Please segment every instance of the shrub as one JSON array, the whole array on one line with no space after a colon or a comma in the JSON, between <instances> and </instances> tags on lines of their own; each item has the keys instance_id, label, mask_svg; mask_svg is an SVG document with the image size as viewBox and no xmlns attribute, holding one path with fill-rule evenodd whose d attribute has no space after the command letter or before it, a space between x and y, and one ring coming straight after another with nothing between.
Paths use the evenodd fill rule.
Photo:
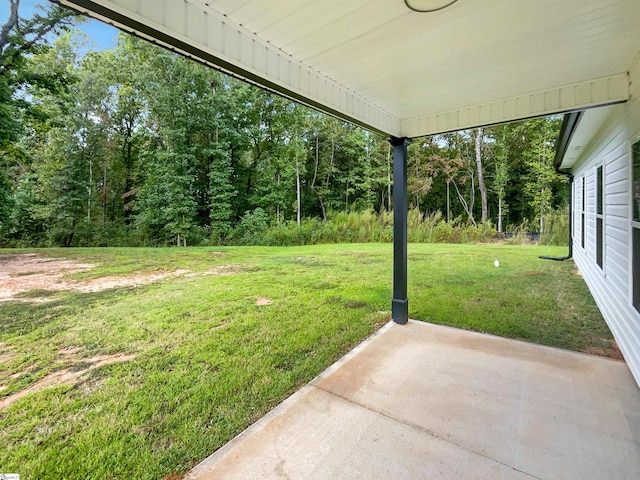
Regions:
<instances>
[{"instance_id":1,"label":"shrub","mask_svg":"<svg viewBox=\"0 0 640 480\"><path fill-rule=\"evenodd\" d=\"M264 234L267 229L269 217L267 213L259 207L252 211L246 211L239 223L232 231L229 237L230 242L237 245L257 245L264 244L263 239Z\"/></svg>"},{"instance_id":2,"label":"shrub","mask_svg":"<svg viewBox=\"0 0 640 480\"><path fill-rule=\"evenodd\" d=\"M455 228L451 224L444 221L440 221L434 229L434 241L437 243L455 243L456 233Z\"/></svg>"},{"instance_id":3,"label":"shrub","mask_svg":"<svg viewBox=\"0 0 640 480\"><path fill-rule=\"evenodd\" d=\"M439 242L436 238L435 231L437 225L442 222L442 215L440 211L435 212L430 215L422 217L423 216L418 217L415 213L420 213L416 210L411 210L409 214L409 242L424 243Z\"/></svg>"},{"instance_id":4,"label":"shrub","mask_svg":"<svg viewBox=\"0 0 640 480\"><path fill-rule=\"evenodd\" d=\"M529 220L525 219L521 224L515 226L511 225L507 227L505 243L513 245L526 245L532 243L529 234L531 230L531 224Z\"/></svg>"},{"instance_id":5,"label":"shrub","mask_svg":"<svg viewBox=\"0 0 640 480\"><path fill-rule=\"evenodd\" d=\"M542 245L567 245L569 237L569 210L567 206L563 208L559 208L544 216L543 223L544 229L540 236L539 243Z\"/></svg>"},{"instance_id":6,"label":"shrub","mask_svg":"<svg viewBox=\"0 0 640 480\"><path fill-rule=\"evenodd\" d=\"M239 224L226 239L226 243L236 245L258 245L281 246L309 245L323 243L350 243L379 242L388 243L393 240L393 213L384 211L378 214L371 210L365 210L358 212L329 212L326 223L318 218L303 218L299 226L294 220L276 225L268 226L268 218L264 210L258 208L251 212L246 212ZM426 216L416 208L408 211L408 241L416 243L453 243L494 241L496 234L495 228L490 223L485 228L471 225L459 217L448 223L443 220L441 212L437 211Z\"/></svg>"}]
</instances>

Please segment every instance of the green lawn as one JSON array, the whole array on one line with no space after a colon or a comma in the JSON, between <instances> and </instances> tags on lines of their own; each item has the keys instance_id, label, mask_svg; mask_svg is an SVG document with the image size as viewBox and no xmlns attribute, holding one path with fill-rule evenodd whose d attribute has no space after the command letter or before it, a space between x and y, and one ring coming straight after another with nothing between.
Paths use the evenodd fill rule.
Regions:
<instances>
[{"instance_id":1,"label":"green lawn","mask_svg":"<svg viewBox=\"0 0 640 480\"><path fill-rule=\"evenodd\" d=\"M213 269L211 275L170 277L154 284L93 292L35 292L34 296L46 296L49 301L37 304L13 301L0 304L0 401L58 370L81 371L91 365L91 357L113 354L135 354L131 360L89 369L74 380L26 396L0 411L0 472L20 473L22 479L65 478L117 478L160 479L171 474L181 475L297 389L386 322L390 317L392 245L353 244L279 248L55 249L39 251L50 257L64 257L98 265L95 269L70 275L75 282L112 275L185 269L195 273ZM566 248L521 246L416 244L409 246L411 317L564 348L607 353L611 336L572 262L540 261L538 255L564 255ZM255 305L259 298L271 300L271 304ZM0 249L0 254L18 252Z\"/></svg>"}]
</instances>

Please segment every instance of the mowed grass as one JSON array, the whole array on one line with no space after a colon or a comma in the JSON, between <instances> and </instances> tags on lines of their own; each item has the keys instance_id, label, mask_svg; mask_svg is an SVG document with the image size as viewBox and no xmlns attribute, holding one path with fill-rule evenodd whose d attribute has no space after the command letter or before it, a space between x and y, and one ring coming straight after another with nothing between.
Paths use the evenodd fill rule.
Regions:
<instances>
[{"instance_id":1,"label":"mowed grass","mask_svg":"<svg viewBox=\"0 0 640 480\"><path fill-rule=\"evenodd\" d=\"M72 351L82 369L82 359L111 354L135 354L131 360L89 370L74 381L50 387L25 396L0 412L0 472L20 473L22 479L67 478L116 478L161 479L174 474L182 475L389 320L392 272L392 245L356 244L279 248L55 249L39 251L47 256L96 264L95 269L70 275L75 280L162 270L223 271L225 275L182 276L135 288L113 289L95 293L59 292L48 295L46 303L0 302L0 401L69 366L64 351ZM413 318L501 335L568 349L605 352L612 337L572 262L540 261L538 255L563 255L564 248L523 246L415 244L409 247L410 312ZM257 299L270 300L271 304L257 305Z\"/></svg>"}]
</instances>

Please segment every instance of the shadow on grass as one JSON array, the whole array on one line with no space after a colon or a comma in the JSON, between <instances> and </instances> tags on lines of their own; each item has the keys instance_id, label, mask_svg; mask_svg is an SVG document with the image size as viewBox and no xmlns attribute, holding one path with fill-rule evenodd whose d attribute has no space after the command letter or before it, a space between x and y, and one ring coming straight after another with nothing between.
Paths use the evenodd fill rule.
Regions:
<instances>
[{"instance_id":1,"label":"shadow on grass","mask_svg":"<svg viewBox=\"0 0 640 480\"><path fill-rule=\"evenodd\" d=\"M329 261L319 259L312 257L300 256L298 257L275 257L271 259L270 258L270 262L275 264L290 265L294 265L317 268L334 266L334 263Z\"/></svg>"},{"instance_id":2,"label":"shadow on grass","mask_svg":"<svg viewBox=\"0 0 640 480\"><path fill-rule=\"evenodd\" d=\"M48 301L39 303L20 301L8 301L0 304L0 338L7 338L19 335L25 335L49 324L61 317L66 317L82 311L97 303L109 304L121 300L123 296L135 291L136 287L124 287L106 290L100 292L76 293L63 292L61 297L52 299ZM44 291L47 295L42 295L43 291L38 290L36 294L31 295L29 291L24 293L20 298L45 297L50 297L61 292Z\"/></svg>"}]
</instances>

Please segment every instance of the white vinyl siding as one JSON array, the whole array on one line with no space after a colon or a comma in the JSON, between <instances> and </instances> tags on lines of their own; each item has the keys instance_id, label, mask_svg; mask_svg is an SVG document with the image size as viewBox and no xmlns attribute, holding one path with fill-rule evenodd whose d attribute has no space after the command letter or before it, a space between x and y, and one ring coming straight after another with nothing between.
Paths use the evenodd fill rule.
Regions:
<instances>
[{"instance_id":1,"label":"white vinyl siding","mask_svg":"<svg viewBox=\"0 0 640 480\"><path fill-rule=\"evenodd\" d=\"M581 185L584 176L586 189L586 226L585 249L579 248L574 249L575 261L616 340L636 380L640 385L640 313L633 307L632 290L633 281L632 262L632 225L640 227L640 223L632 223L632 169L631 145L640 139L640 86L636 83L631 99L627 104L616 106L596 136L592 139L573 169L575 180L574 197L577 213L574 217L575 232L574 241L578 246L581 240L580 221L582 192ZM603 270L599 268L596 261L596 206L597 168L603 166Z\"/></svg>"},{"instance_id":2,"label":"white vinyl siding","mask_svg":"<svg viewBox=\"0 0 640 480\"><path fill-rule=\"evenodd\" d=\"M591 257L595 259L595 183L595 168L590 167L585 175L586 179L586 205L585 209L586 219L586 242L585 249Z\"/></svg>"},{"instance_id":3,"label":"white vinyl siding","mask_svg":"<svg viewBox=\"0 0 640 480\"><path fill-rule=\"evenodd\" d=\"M574 244L584 249L586 245L586 235L585 231L586 221L585 212L586 204L586 178L582 175L574 178L578 181L574 181L574 204L576 207L574 213Z\"/></svg>"}]
</instances>

